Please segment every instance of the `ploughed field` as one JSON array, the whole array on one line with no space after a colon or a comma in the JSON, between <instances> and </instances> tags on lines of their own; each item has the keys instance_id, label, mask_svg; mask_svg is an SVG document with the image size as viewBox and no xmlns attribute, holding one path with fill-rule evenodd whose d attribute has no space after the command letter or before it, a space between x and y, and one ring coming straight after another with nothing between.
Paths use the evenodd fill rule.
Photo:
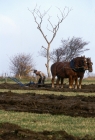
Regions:
<instances>
[{"instance_id":1,"label":"ploughed field","mask_svg":"<svg viewBox=\"0 0 95 140\"><path fill-rule=\"evenodd\" d=\"M43 90L53 91L58 92L56 91L65 92L71 91L74 92L78 92L91 93L95 92L95 85L93 84L86 85L82 85L82 89L76 89L78 90L68 88L68 85L64 85L64 89L58 88L51 88L51 84L46 84L43 86L39 85L39 86L35 84L36 85L25 86L21 87L20 85L16 84L12 84L2 83L4 84L0 84L0 89L9 89L9 91L7 92L1 92L0 95L0 110L13 111L22 112L39 113L43 114L44 113L49 113L53 115L64 114L64 115L68 115L73 117L77 117L79 116L87 118L88 117L95 117L95 96L87 96L89 97L83 96L69 96L59 95L59 96L51 94L47 95L47 94L40 95L42 94L37 94L36 95L35 90ZM40 132L35 132L28 130L20 128L21 127L13 124L5 123L1 125L0 126L0 140L35 140L57 140L60 136L60 139L58 140L64 140L62 139L69 140L80 140L80 138L77 138L67 134L65 131L50 132L46 131ZM12 89L31 90L33 89L35 93L18 94L11 91ZM90 138L85 137L84 140L89 140Z\"/></svg>"}]
</instances>

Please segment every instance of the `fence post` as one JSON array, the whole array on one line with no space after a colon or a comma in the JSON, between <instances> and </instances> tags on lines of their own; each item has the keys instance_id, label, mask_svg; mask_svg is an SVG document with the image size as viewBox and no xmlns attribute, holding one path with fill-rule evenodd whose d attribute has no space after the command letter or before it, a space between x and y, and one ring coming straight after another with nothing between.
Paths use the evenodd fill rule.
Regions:
<instances>
[{"instance_id":1,"label":"fence post","mask_svg":"<svg viewBox=\"0 0 95 140\"><path fill-rule=\"evenodd\" d=\"M7 83L7 77L5 72L5 83Z\"/></svg>"}]
</instances>

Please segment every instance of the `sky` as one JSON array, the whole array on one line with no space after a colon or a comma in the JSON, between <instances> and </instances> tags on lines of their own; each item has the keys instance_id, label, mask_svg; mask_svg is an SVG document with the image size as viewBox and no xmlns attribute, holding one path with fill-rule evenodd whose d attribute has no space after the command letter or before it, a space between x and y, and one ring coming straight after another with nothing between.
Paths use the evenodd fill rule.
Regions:
<instances>
[{"instance_id":1,"label":"sky","mask_svg":"<svg viewBox=\"0 0 95 140\"><path fill-rule=\"evenodd\" d=\"M47 30L47 24L49 28L50 27L48 22L47 20L50 15L50 19L53 25L56 25L58 22L58 17L61 17L60 11L58 9L59 7L62 12L66 6L67 7L71 10L67 17L66 17L60 25L59 29L56 35L56 36L51 44L50 51L59 47L60 47L62 38L63 39L67 40L66 39L74 37L78 37L82 38L83 41L89 42L90 43L84 47L90 49L89 51L85 51L83 55L87 56L85 57L90 57L93 63L93 70L92 75L95 74L95 21L95 0L47 0L49 1L39 0L0 0L0 49L1 47L0 56L0 76L5 74L6 73L7 75L11 75L11 71L9 67L10 65L10 58L11 58L16 55L22 53L27 54L31 54L35 63L35 68L47 74L47 70L45 66L46 62L47 64L47 59L41 56L40 57L38 52L42 50L42 46L46 47L47 49L47 44L41 33L37 28L37 25L34 20L33 16L29 10L31 10L32 11L35 7L37 4L37 8L40 8L40 12L43 13L49 9L50 7L50 9L47 14L44 18L43 20L42 29L45 35L47 35L48 40L51 40L52 34L51 32ZM52 63L53 62L50 62L50 67ZM66 13L68 11L65 11L65 15Z\"/></svg>"}]
</instances>

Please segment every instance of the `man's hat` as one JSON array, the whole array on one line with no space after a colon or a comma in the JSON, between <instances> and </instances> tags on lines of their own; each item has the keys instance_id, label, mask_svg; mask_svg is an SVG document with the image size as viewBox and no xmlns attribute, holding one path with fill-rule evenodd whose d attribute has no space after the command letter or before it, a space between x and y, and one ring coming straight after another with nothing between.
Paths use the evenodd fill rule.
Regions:
<instances>
[{"instance_id":1,"label":"man's hat","mask_svg":"<svg viewBox=\"0 0 95 140\"><path fill-rule=\"evenodd\" d=\"M34 70L34 73L38 72L36 71L38 70Z\"/></svg>"}]
</instances>

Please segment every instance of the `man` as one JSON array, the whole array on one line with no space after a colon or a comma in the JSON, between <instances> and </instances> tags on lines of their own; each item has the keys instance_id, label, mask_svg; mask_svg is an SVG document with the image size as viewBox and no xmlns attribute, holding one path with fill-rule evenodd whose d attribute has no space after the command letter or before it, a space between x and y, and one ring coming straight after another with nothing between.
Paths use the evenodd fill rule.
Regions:
<instances>
[{"instance_id":1,"label":"man","mask_svg":"<svg viewBox=\"0 0 95 140\"><path fill-rule=\"evenodd\" d=\"M38 81L38 84L44 84L44 82L46 77L45 77L44 73L43 73L40 71L34 70L34 73L38 76L40 77Z\"/></svg>"}]
</instances>

